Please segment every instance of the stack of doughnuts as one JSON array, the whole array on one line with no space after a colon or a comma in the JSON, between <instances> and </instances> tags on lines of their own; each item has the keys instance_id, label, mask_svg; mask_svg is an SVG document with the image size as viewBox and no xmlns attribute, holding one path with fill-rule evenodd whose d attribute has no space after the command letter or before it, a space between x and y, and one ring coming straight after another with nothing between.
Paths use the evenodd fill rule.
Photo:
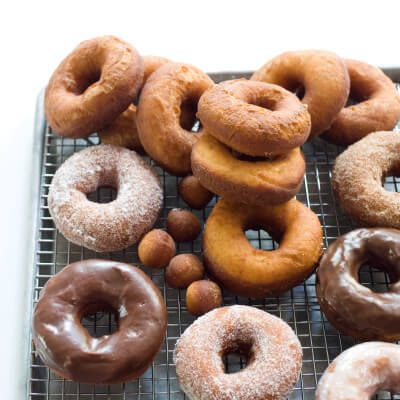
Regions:
<instances>
[{"instance_id":1,"label":"stack of doughnuts","mask_svg":"<svg viewBox=\"0 0 400 400\"><path fill-rule=\"evenodd\" d=\"M185 330L174 351L177 379L189 399L286 399L299 377L302 357L300 344L291 328L280 319L251 306L220 307L224 300L219 285L235 295L256 298L278 296L306 280L318 265L316 291L321 310L337 329L360 340L400 341L400 231L391 228L400 228L399 195L382 189L382 177L400 172L400 141L396 133L372 131L392 129L400 116L400 101L392 81L377 68L355 60L341 60L335 53L314 50L286 52L269 61L248 79L235 79L215 85L209 76L194 66L154 56L141 57L131 45L110 35L83 42L60 63L50 80L45 95L45 116L57 134L70 138L83 138L96 132L103 143L75 153L62 164L54 176L48 195L49 211L59 231L72 242L98 252L120 251L140 241L137 253L144 266L155 269L166 268L165 278L171 289L186 289L186 308L195 316L205 314ZM85 383L104 384L121 383L139 376L149 367L163 344L167 326L167 311L162 294L147 275L135 266L109 260L91 259L70 264L45 283L33 316L33 338L37 354L54 372L66 378ZM317 215L294 197L301 189L306 165L300 146L318 136L337 145L353 145L338 157L332 175L332 186L342 208L358 223L375 228L354 230L332 243L322 256L322 229ZM397 346L376 342L355 347L344 353L327 369L317 390L316 399L365 398L379 388L398 390L400 360ZM135 150L145 153L170 174L183 177L177 189L184 200L194 208L202 209L215 193L221 197L206 221L203 237L203 262L193 254L176 254L175 242L194 241L203 228L200 220L188 210L174 209L168 214L165 230L152 228L163 205L163 190L154 169ZM112 311L118 322L117 332L93 339L80 323L84 316L99 311ZM388 293L378 294L359 284L357 272L366 261L389 274L392 284ZM249 229L265 229L280 246L274 251L254 249L244 233ZM235 374L227 374L221 358L233 351L246 359L246 369ZM107 204L92 203L86 196L103 186L117 189L117 199ZM337 380L347 385L337 393ZM365 379L353 377L358 368Z\"/></svg>"}]
</instances>

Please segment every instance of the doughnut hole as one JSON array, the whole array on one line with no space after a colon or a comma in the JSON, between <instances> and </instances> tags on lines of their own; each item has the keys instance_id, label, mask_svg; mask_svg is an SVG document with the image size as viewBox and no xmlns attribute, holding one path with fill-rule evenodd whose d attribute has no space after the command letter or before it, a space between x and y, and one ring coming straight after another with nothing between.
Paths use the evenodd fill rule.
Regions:
<instances>
[{"instance_id":1,"label":"doughnut hole","mask_svg":"<svg viewBox=\"0 0 400 400\"><path fill-rule=\"evenodd\" d=\"M182 101L180 108L180 119L179 117L181 127L186 130L190 132L197 132L201 129L201 125L200 121L196 118L197 108L199 98L192 97L188 97Z\"/></svg>"},{"instance_id":2,"label":"doughnut hole","mask_svg":"<svg viewBox=\"0 0 400 400\"><path fill-rule=\"evenodd\" d=\"M81 324L88 332L91 336L95 338L99 338L106 335L111 335L118 331L119 327L119 314L117 310L109 304L103 303L98 303L94 304L90 304L83 310L81 319L80 320Z\"/></svg>"},{"instance_id":3,"label":"doughnut hole","mask_svg":"<svg viewBox=\"0 0 400 400\"><path fill-rule=\"evenodd\" d=\"M198 257L193 254L181 254L172 258L166 270L165 278L168 285L173 288L179 289L183 289L189 286L193 282L201 280L204 275L204 267L202 263Z\"/></svg>"},{"instance_id":4,"label":"doughnut hole","mask_svg":"<svg viewBox=\"0 0 400 400\"><path fill-rule=\"evenodd\" d=\"M273 239L269 233L265 230L261 228L258 230L256 226L254 229L250 228L243 230L252 247L258 250L269 251L277 250L279 247L279 243Z\"/></svg>"},{"instance_id":5,"label":"doughnut hole","mask_svg":"<svg viewBox=\"0 0 400 400\"><path fill-rule=\"evenodd\" d=\"M153 269L160 269L166 267L170 261L174 256L176 251L175 244L171 236L165 231L158 229L154 229L145 235L139 244L138 249L138 255L141 262L146 266Z\"/></svg>"},{"instance_id":6,"label":"doughnut hole","mask_svg":"<svg viewBox=\"0 0 400 400\"><path fill-rule=\"evenodd\" d=\"M252 349L254 344L251 342L246 342L242 340L235 340L227 346L224 350L221 358L224 364L225 369L225 373L229 374L238 372L246 367L251 361L253 357Z\"/></svg>"},{"instance_id":7,"label":"doughnut hole","mask_svg":"<svg viewBox=\"0 0 400 400\"><path fill-rule=\"evenodd\" d=\"M178 242L182 242L191 241L195 240L201 232L201 223L197 216L191 212L187 210L178 209L174 209L169 212L167 219L167 230L170 235Z\"/></svg>"},{"instance_id":8,"label":"doughnut hole","mask_svg":"<svg viewBox=\"0 0 400 400\"><path fill-rule=\"evenodd\" d=\"M195 176L191 175L182 179L178 187L178 191L180 195L187 204L191 207L197 209L201 209L205 207L209 203L213 196L213 193L208 190L200 184L199 180Z\"/></svg>"},{"instance_id":9,"label":"doughnut hole","mask_svg":"<svg viewBox=\"0 0 400 400\"><path fill-rule=\"evenodd\" d=\"M220 287L214 282L207 280L201 280L191 283L189 286L186 293L186 305L189 312L195 316L199 316L204 314L212 310L212 309L220 307L222 304L222 295Z\"/></svg>"}]
</instances>

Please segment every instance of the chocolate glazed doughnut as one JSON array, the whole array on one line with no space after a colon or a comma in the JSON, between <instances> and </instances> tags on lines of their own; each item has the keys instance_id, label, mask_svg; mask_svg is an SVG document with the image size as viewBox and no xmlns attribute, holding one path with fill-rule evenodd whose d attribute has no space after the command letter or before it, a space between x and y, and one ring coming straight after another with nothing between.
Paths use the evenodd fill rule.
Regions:
<instances>
[{"instance_id":1,"label":"chocolate glazed doughnut","mask_svg":"<svg viewBox=\"0 0 400 400\"><path fill-rule=\"evenodd\" d=\"M368 229L363 228L348 233L329 246L321 259L317 274L316 290L320 306L331 324L344 333L360 340L374 340L393 341L400 340L400 231L382 228ZM375 293L368 288L360 284L358 280L358 272L361 266L366 263L387 272L392 283L388 293Z\"/></svg>"},{"instance_id":2,"label":"chocolate glazed doughnut","mask_svg":"<svg viewBox=\"0 0 400 400\"><path fill-rule=\"evenodd\" d=\"M145 273L133 266L113 261L92 259L71 264L49 280L41 291L39 301L36 306L33 318L33 338L37 352L44 363L61 376L79 382L97 384L108 384L121 383L140 376L150 365L161 347L166 331L167 318L165 304L161 293ZM118 320L118 329L115 333L97 338L92 337L81 324L82 316L102 310L114 311Z\"/></svg>"},{"instance_id":3,"label":"chocolate glazed doughnut","mask_svg":"<svg viewBox=\"0 0 400 400\"><path fill-rule=\"evenodd\" d=\"M133 104L132 104L111 123L104 128L98 131L98 134L103 144L110 144L118 146L126 147L130 149L138 151L143 150L139 138L136 124L137 112L137 107ZM143 86L150 75L161 66L171 62L169 59L155 56L143 56L144 66L144 71Z\"/></svg>"},{"instance_id":4,"label":"chocolate glazed doughnut","mask_svg":"<svg viewBox=\"0 0 400 400\"><path fill-rule=\"evenodd\" d=\"M261 82L255 82L244 79L239 79L223 82L207 90L200 99L198 110L199 119L207 132L229 147L239 152L252 156L267 156L283 154L303 144L306 140L310 131L310 116L305 107L294 94L278 86Z\"/></svg>"},{"instance_id":5,"label":"chocolate glazed doughnut","mask_svg":"<svg viewBox=\"0 0 400 400\"><path fill-rule=\"evenodd\" d=\"M350 84L349 76L346 68L343 62L336 54L327 51L313 50L306 50L302 51L296 51L286 52L272 59L252 75L251 80L273 83L281 86L288 90L295 91L299 88L304 88L304 96L301 103L308 105L308 111L311 116L311 131L309 137L311 139L317 136L329 128L339 112L345 105L349 94Z\"/></svg>"},{"instance_id":6,"label":"chocolate glazed doughnut","mask_svg":"<svg viewBox=\"0 0 400 400\"><path fill-rule=\"evenodd\" d=\"M191 132L181 126L181 106L185 106L185 109L191 108L196 109L198 101L203 92L213 85L213 81L204 73L195 67L187 64L177 63L170 63L163 66L151 75L143 89L139 100L137 122L140 140L145 150L154 160L158 164L167 171L174 175L183 176L191 172L190 156L192 148L200 136L201 132Z\"/></svg>"},{"instance_id":7,"label":"chocolate glazed doughnut","mask_svg":"<svg viewBox=\"0 0 400 400\"><path fill-rule=\"evenodd\" d=\"M366 63L354 60L344 60L349 74L351 83L350 96L361 101L359 103L343 108L328 131L323 134L321 137L331 143L346 146L351 144L359 140L371 132L384 130L392 130L400 118L400 98L394 85L390 78L383 73L380 69Z\"/></svg>"},{"instance_id":8,"label":"chocolate glazed doughnut","mask_svg":"<svg viewBox=\"0 0 400 400\"><path fill-rule=\"evenodd\" d=\"M85 137L103 128L112 121L133 102L142 84L143 78L143 61L140 55L131 45L112 36L105 36L82 42L73 52L64 59L53 74L46 89L45 100L45 112L46 118L50 125L58 134L72 138L80 138Z\"/></svg>"}]
</instances>

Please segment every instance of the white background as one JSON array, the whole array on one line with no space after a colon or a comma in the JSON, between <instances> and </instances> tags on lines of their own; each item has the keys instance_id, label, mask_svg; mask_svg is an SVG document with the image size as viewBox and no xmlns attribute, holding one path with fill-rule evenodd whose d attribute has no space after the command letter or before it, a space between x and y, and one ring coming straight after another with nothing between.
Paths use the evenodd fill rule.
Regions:
<instances>
[{"instance_id":1,"label":"white background","mask_svg":"<svg viewBox=\"0 0 400 400\"><path fill-rule=\"evenodd\" d=\"M1 195L0 200L0 299L1 311L0 322L1 392L1 399L22 399L17 390L24 386L24 378L21 367L26 359L22 326L26 320L26 274L33 267L25 261L32 220L30 213L34 200L30 193L30 176L32 161L32 134L36 96L60 61L82 40L106 34L112 34L132 43L141 53L165 56L173 60L191 63L208 72L231 70L255 70L270 58L286 50L316 48L332 50L344 57L351 57L382 66L399 66L399 3L386 1L273 1L209 1L205 0L189 1L83 1L35 1L25 2L8 0L0 9L0 113L1 117L0 158Z\"/></svg>"}]
</instances>

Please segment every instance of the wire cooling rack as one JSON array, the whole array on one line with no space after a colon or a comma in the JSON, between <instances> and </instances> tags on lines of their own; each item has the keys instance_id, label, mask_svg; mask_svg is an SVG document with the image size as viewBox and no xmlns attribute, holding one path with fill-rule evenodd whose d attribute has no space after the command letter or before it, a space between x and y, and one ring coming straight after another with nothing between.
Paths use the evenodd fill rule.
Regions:
<instances>
[{"instance_id":1,"label":"wire cooling rack","mask_svg":"<svg viewBox=\"0 0 400 400\"><path fill-rule=\"evenodd\" d=\"M105 258L140 266L148 274L164 296L168 312L168 323L167 334L161 350L150 368L139 378L124 384L101 386L75 383L62 378L48 369L36 354L32 343L31 348L29 386L28 391L30 400L170 400L186 399L178 386L173 359L173 351L177 340L185 330L195 319L185 308L185 290L170 289L165 283L164 271L148 269L140 264L137 254L137 245L132 246L122 251L110 253L97 253L67 241L57 230L48 211L47 200L49 186L58 167L73 153L100 142L95 134L86 140L73 140L57 136L48 125L44 123L40 187L39 216L37 224L37 244L34 271L33 307L38 300L39 294L47 280L72 262L92 258ZM302 284L278 297L256 300L233 296L224 290L224 305L245 304L257 307L281 318L291 326L300 340L303 351L303 363L300 377L289 399L313 399L318 380L330 362L343 351L356 343L352 338L341 334L328 322L319 307L315 292L315 274ZM331 190L331 170L335 159L341 149L316 138L302 147L306 158L306 172L303 186L296 197L317 214L323 227L324 243L325 248L339 236L355 228L347 217L340 211ZM166 217L171 208L190 208L178 195L177 188L180 178L170 176L148 159L159 175L164 189L164 207L156 224L157 228L165 228ZM97 337L114 332L118 328L113 313L97 313L86 317L81 321L91 334ZM389 280L385 273L366 266L359 272L361 282L377 292L387 291ZM267 232L250 230L245 233L254 247L269 250L278 247ZM177 253L194 253L201 258L201 236L193 242L177 244ZM224 360L227 372L234 372L245 367L245 361L235 355L228 355ZM115 198L116 193L111 189L102 188L88 197L93 201L108 202ZM218 199L214 198L204 210L194 212L204 223ZM389 190L398 192L400 180L394 177L387 177L385 187ZM215 82L249 75L248 74L212 74ZM400 396L392 396L386 392L379 392L374 399L400 399Z\"/></svg>"}]
</instances>

